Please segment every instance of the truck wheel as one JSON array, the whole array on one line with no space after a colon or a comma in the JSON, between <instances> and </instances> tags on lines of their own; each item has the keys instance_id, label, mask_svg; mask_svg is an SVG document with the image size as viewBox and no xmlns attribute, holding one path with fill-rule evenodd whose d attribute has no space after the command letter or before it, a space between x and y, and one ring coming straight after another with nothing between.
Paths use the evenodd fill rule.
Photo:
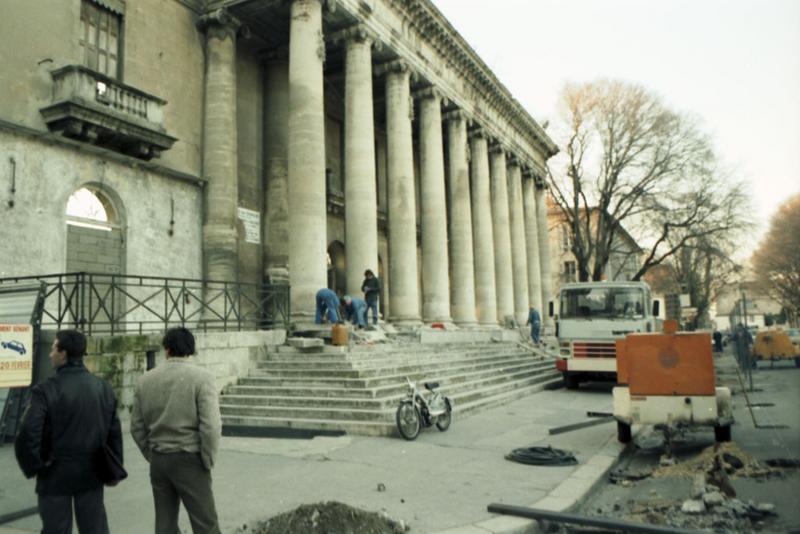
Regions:
<instances>
[{"instance_id":1,"label":"truck wheel","mask_svg":"<svg viewBox=\"0 0 800 534\"><path fill-rule=\"evenodd\" d=\"M632 434L631 425L617 420L617 431L618 441L621 443L629 443L632 439Z\"/></svg>"},{"instance_id":2,"label":"truck wheel","mask_svg":"<svg viewBox=\"0 0 800 534\"><path fill-rule=\"evenodd\" d=\"M715 435L715 439L717 443L727 442L731 441L731 425L727 425L723 426L714 426Z\"/></svg>"},{"instance_id":3,"label":"truck wheel","mask_svg":"<svg viewBox=\"0 0 800 534\"><path fill-rule=\"evenodd\" d=\"M578 389L579 383L578 377L572 374L567 374L565 373L563 378L564 382L566 388L572 390Z\"/></svg>"}]
</instances>

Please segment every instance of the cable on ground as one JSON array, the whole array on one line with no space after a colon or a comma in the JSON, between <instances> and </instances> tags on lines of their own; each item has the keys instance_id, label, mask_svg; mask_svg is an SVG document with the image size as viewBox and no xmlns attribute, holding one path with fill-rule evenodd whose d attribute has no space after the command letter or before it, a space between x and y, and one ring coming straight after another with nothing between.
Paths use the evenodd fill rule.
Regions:
<instances>
[{"instance_id":1,"label":"cable on ground","mask_svg":"<svg viewBox=\"0 0 800 534\"><path fill-rule=\"evenodd\" d=\"M516 462L531 465L558 466L575 465L579 462L571 452L564 450L548 447L530 447L514 449L511 453L505 455L505 459Z\"/></svg>"}]
</instances>

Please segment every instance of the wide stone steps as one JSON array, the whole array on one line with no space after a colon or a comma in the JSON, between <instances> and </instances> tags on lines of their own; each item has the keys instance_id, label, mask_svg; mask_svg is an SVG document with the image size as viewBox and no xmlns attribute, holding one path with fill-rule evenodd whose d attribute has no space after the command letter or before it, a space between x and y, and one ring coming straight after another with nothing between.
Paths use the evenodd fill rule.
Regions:
<instances>
[{"instance_id":1,"label":"wide stone steps","mask_svg":"<svg viewBox=\"0 0 800 534\"><path fill-rule=\"evenodd\" d=\"M297 378L315 378L319 377L335 379L340 378L372 378L409 373L413 373L424 370L432 372L457 366L461 368L473 367L477 369L489 367L515 361L522 358L519 354L499 353L495 355L476 355L460 359L443 359L426 362L407 360L401 362L393 361L388 361L352 369L335 368L326 365L322 367L311 366L307 368L278 366L265 366L261 364L250 374L254 377ZM525 354L524 359L529 360L534 360L534 358Z\"/></svg>"},{"instance_id":2,"label":"wide stone steps","mask_svg":"<svg viewBox=\"0 0 800 534\"><path fill-rule=\"evenodd\" d=\"M267 376L255 374L240 380L240 384L266 387L273 386L285 387L326 386L337 388L354 389L379 389L387 386L396 388L405 384L405 378L420 382L425 381L438 381L450 383L458 383L483 374L501 372L509 373L528 366L541 367L553 366L549 362L545 364L540 360L509 359L491 364L455 366L436 370L428 370L422 367L404 372L364 378L329 378L317 376L300 377L300 376L285 377Z\"/></svg>"},{"instance_id":3,"label":"wide stone steps","mask_svg":"<svg viewBox=\"0 0 800 534\"><path fill-rule=\"evenodd\" d=\"M455 374L444 376L423 372L413 375L395 376L390 384L373 388L353 387L333 387L325 385L307 385L298 379L287 385L283 385L284 381L278 381L281 385L275 385L275 379L253 378L240 379L240 385L229 387L226 391L226 398L270 396L283 397L299 397L365 399L379 399L399 395L405 392L407 388L405 376L418 382L431 381L439 381L443 390L453 393L458 393L460 388L489 385L520 373L531 373L536 374L552 370L554 366L549 361L533 360L523 364L513 372L498 373L491 370L475 373ZM501 369L509 370L509 366Z\"/></svg>"},{"instance_id":4,"label":"wide stone steps","mask_svg":"<svg viewBox=\"0 0 800 534\"><path fill-rule=\"evenodd\" d=\"M392 407L384 411L379 420L372 421L352 419L328 419L269 417L254 415L223 415L223 424L227 427L262 427L327 431L340 431L353 434L377 436L398 436L394 416L396 408ZM522 385L514 383L510 389L493 395L485 395L480 398L460 405L456 399L454 403L454 411L453 424L459 424L459 417L484 409L508 403L514 400L540 391L554 382L560 380L560 374L554 372L550 378L546 378L532 384Z\"/></svg>"},{"instance_id":5,"label":"wide stone steps","mask_svg":"<svg viewBox=\"0 0 800 534\"><path fill-rule=\"evenodd\" d=\"M266 355L246 377L240 379L237 385L228 387L220 399L224 427L268 427L317 431L339 431L371 435L395 435L395 411L399 401L407 392L406 377L416 382L435 381L440 383L440 391L451 399L456 415L509 401L536 391L561 378L551 360L534 354L512 342L432 345L405 343L372 347L352 347L348 350L328 346L316 353L306 353L290 347L281 347L278 352Z\"/></svg>"},{"instance_id":6,"label":"wide stone steps","mask_svg":"<svg viewBox=\"0 0 800 534\"><path fill-rule=\"evenodd\" d=\"M288 368L296 367L303 368L307 367L324 366L344 369L377 366L390 362L396 362L400 356L409 361L456 360L473 356L487 356L503 354L509 351L509 346L492 344L488 345L454 349L440 348L415 348L410 350L394 349L381 349L370 352L363 350L345 353L339 351L315 353L304 353L299 351L279 354L269 353L258 362L258 367L263 368L274 366ZM516 346L510 350L519 350Z\"/></svg>"}]
</instances>

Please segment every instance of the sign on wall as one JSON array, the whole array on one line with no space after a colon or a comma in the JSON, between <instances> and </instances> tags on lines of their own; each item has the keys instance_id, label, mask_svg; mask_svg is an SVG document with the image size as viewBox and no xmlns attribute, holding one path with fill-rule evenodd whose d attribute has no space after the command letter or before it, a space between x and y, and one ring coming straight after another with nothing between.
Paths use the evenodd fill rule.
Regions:
<instances>
[{"instance_id":1,"label":"sign on wall","mask_svg":"<svg viewBox=\"0 0 800 534\"><path fill-rule=\"evenodd\" d=\"M261 227L260 216L260 212L248 209L242 207L238 207L238 217L242 222L244 230L244 239L246 243L260 244L260 231Z\"/></svg>"},{"instance_id":2,"label":"sign on wall","mask_svg":"<svg viewBox=\"0 0 800 534\"><path fill-rule=\"evenodd\" d=\"M23 387L31 385L33 364L33 327L28 324L0 324L0 388Z\"/></svg>"}]
</instances>

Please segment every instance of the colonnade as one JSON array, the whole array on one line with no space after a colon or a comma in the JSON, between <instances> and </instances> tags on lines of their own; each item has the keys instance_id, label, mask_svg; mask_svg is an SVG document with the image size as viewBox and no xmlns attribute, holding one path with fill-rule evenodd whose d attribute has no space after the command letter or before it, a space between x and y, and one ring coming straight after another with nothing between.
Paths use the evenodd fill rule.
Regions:
<instances>
[{"instance_id":1,"label":"colonnade","mask_svg":"<svg viewBox=\"0 0 800 534\"><path fill-rule=\"evenodd\" d=\"M401 58L375 65L372 52L375 38L361 25L337 33L345 51L344 86L345 241L348 292L359 294L364 269L378 270L378 242L373 81L384 85L386 112L388 215L388 321L402 325L439 322L466 327L495 327L511 315L524 324L530 305L540 309L551 298L544 177L534 175L530 156L513 152L508 144L493 136L466 112L446 100L434 85L412 91L412 67ZM326 248L325 117L323 103L324 49L321 0L292 0L288 58L272 55L266 61L267 97L276 99L278 124L264 126L275 135L266 148L265 160L268 177L266 205L267 230L277 240L276 250L265 251L265 270L286 268L291 289L291 308L294 321L309 321L313 316L316 290L326 286ZM235 24L229 15L206 20L207 58L204 169L209 181L209 211L204 233L207 278L236 279L235 254L230 254L231 230L235 228L236 180ZM413 128L418 127L419 175L419 207L415 187ZM421 236L421 274L418 270L417 209ZM280 217L288 218L288 226L279 222ZM420 114L414 120L415 102Z\"/></svg>"}]
</instances>

